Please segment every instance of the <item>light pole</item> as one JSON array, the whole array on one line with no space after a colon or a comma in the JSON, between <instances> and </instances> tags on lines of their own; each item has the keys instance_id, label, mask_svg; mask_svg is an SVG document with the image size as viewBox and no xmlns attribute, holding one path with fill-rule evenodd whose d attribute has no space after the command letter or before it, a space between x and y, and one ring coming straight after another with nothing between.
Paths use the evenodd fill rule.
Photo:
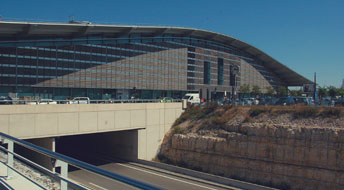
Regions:
<instances>
[{"instance_id":1,"label":"light pole","mask_svg":"<svg viewBox=\"0 0 344 190\"><path fill-rule=\"evenodd\" d=\"M316 103L317 97L316 83L316 71L314 74L314 94L313 95L314 103Z\"/></svg>"}]
</instances>

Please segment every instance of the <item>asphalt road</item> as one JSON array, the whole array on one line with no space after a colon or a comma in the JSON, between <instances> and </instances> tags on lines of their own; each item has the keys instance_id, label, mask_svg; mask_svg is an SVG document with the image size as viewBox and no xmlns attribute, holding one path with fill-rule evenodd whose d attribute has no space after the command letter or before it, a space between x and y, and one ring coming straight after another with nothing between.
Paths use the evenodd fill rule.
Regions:
<instances>
[{"instance_id":1,"label":"asphalt road","mask_svg":"<svg viewBox=\"0 0 344 190\"><path fill-rule=\"evenodd\" d=\"M109 171L125 176L165 189L192 190L213 190L238 189L235 188L219 184L190 177L156 168L148 167L141 167L144 166L139 164L123 163L112 163L100 166L98 166ZM69 177L78 182L89 188L99 190L127 189L137 189L137 188L112 180L108 178L80 170L69 172Z\"/></svg>"}]
</instances>

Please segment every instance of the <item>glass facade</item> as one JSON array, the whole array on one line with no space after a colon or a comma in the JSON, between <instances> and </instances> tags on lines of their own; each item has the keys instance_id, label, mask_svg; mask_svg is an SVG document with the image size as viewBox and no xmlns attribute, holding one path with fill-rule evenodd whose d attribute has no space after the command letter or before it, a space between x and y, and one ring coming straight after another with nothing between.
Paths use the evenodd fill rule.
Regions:
<instances>
[{"instance_id":1,"label":"glass facade","mask_svg":"<svg viewBox=\"0 0 344 190\"><path fill-rule=\"evenodd\" d=\"M223 64L223 60L222 58L218 58L218 85L223 85L223 67L224 69Z\"/></svg>"},{"instance_id":2,"label":"glass facade","mask_svg":"<svg viewBox=\"0 0 344 190\"><path fill-rule=\"evenodd\" d=\"M211 74L210 69L211 71L210 62L208 61L204 61L204 73L203 71L204 78L203 76L204 80L204 84L208 84L209 86L211 78Z\"/></svg>"},{"instance_id":3,"label":"glass facade","mask_svg":"<svg viewBox=\"0 0 344 190\"><path fill-rule=\"evenodd\" d=\"M138 98L155 98L165 96L180 98L184 93L192 91L200 92L204 96L213 91L220 92L230 92L232 86L243 84L257 85L263 87L280 85L281 81L270 71L248 54L230 46L199 38L166 34L158 36L137 33L115 38L108 38L101 36L92 36L76 38L62 38L36 39L8 41L0 41L0 95L6 95L11 92L16 93L20 96L38 96L46 98L63 99L68 97L87 96L92 99L127 98L134 96ZM236 84L231 82L230 68L233 64L240 68L240 72L236 77Z\"/></svg>"}]
</instances>

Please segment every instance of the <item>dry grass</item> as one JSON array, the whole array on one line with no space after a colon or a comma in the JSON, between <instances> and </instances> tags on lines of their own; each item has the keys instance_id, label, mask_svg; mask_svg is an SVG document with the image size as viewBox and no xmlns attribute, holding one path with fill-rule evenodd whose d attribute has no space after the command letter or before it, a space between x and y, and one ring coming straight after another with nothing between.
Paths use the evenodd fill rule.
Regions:
<instances>
[{"instance_id":1,"label":"dry grass","mask_svg":"<svg viewBox=\"0 0 344 190\"><path fill-rule=\"evenodd\" d=\"M262 122L262 118L275 118L274 121L279 121L280 116L286 115L292 119L286 122L293 122L293 120L300 120L305 119L305 123L309 123L307 119L311 119L321 120L326 118L328 120L344 117L344 108L338 107L313 107L300 105L290 106L222 106L218 106L215 104L208 104L204 107L192 106L185 111L176 121L172 129L172 134L186 134L191 131L196 132L202 130L213 130L222 129L227 130L228 126L233 125L240 125L243 123ZM187 127L180 125L186 122L188 120Z\"/></svg>"}]
</instances>

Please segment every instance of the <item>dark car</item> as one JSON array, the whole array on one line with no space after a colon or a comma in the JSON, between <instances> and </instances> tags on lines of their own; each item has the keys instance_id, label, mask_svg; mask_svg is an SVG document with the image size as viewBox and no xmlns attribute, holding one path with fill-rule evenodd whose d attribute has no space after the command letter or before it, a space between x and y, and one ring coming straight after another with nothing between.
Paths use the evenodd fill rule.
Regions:
<instances>
[{"instance_id":1,"label":"dark car","mask_svg":"<svg viewBox=\"0 0 344 190\"><path fill-rule=\"evenodd\" d=\"M259 105L275 105L275 103L276 103L278 99L273 97L267 97L265 98L260 98L259 101Z\"/></svg>"},{"instance_id":2,"label":"dark car","mask_svg":"<svg viewBox=\"0 0 344 190\"><path fill-rule=\"evenodd\" d=\"M312 105L314 105L314 102L312 97L295 97L296 104Z\"/></svg>"},{"instance_id":3,"label":"dark car","mask_svg":"<svg viewBox=\"0 0 344 190\"><path fill-rule=\"evenodd\" d=\"M290 96L286 97L283 97L279 98L275 104L276 105L280 105L284 106L289 105L294 105L296 102L294 97Z\"/></svg>"},{"instance_id":4,"label":"dark car","mask_svg":"<svg viewBox=\"0 0 344 190\"><path fill-rule=\"evenodd\" d=\"M344 106L344 99L339 99L335 101L334 102L334 106Z\"/></svg>"},{"instance_id":5,"label":"dark car","mask_svg":"<svg viewBox=\"0 0 344 190\"><path fill-rule=\"evenodd\" d=\"M219 98L221 99L217 99L216 102L218 105L224 105L231 104L232 100L227 98Z\"/></svg>"},{"instance_id":6,"label":"dark car","mask_svg":"<svg viewBox=\"0 0 344 190\"><path fill-rule=\"evenodd\" d=\"M12 99L11 98L7 96L8 97L4 96L0 96L0 104L12 104Z\"/></svg>"}]
</instances>

